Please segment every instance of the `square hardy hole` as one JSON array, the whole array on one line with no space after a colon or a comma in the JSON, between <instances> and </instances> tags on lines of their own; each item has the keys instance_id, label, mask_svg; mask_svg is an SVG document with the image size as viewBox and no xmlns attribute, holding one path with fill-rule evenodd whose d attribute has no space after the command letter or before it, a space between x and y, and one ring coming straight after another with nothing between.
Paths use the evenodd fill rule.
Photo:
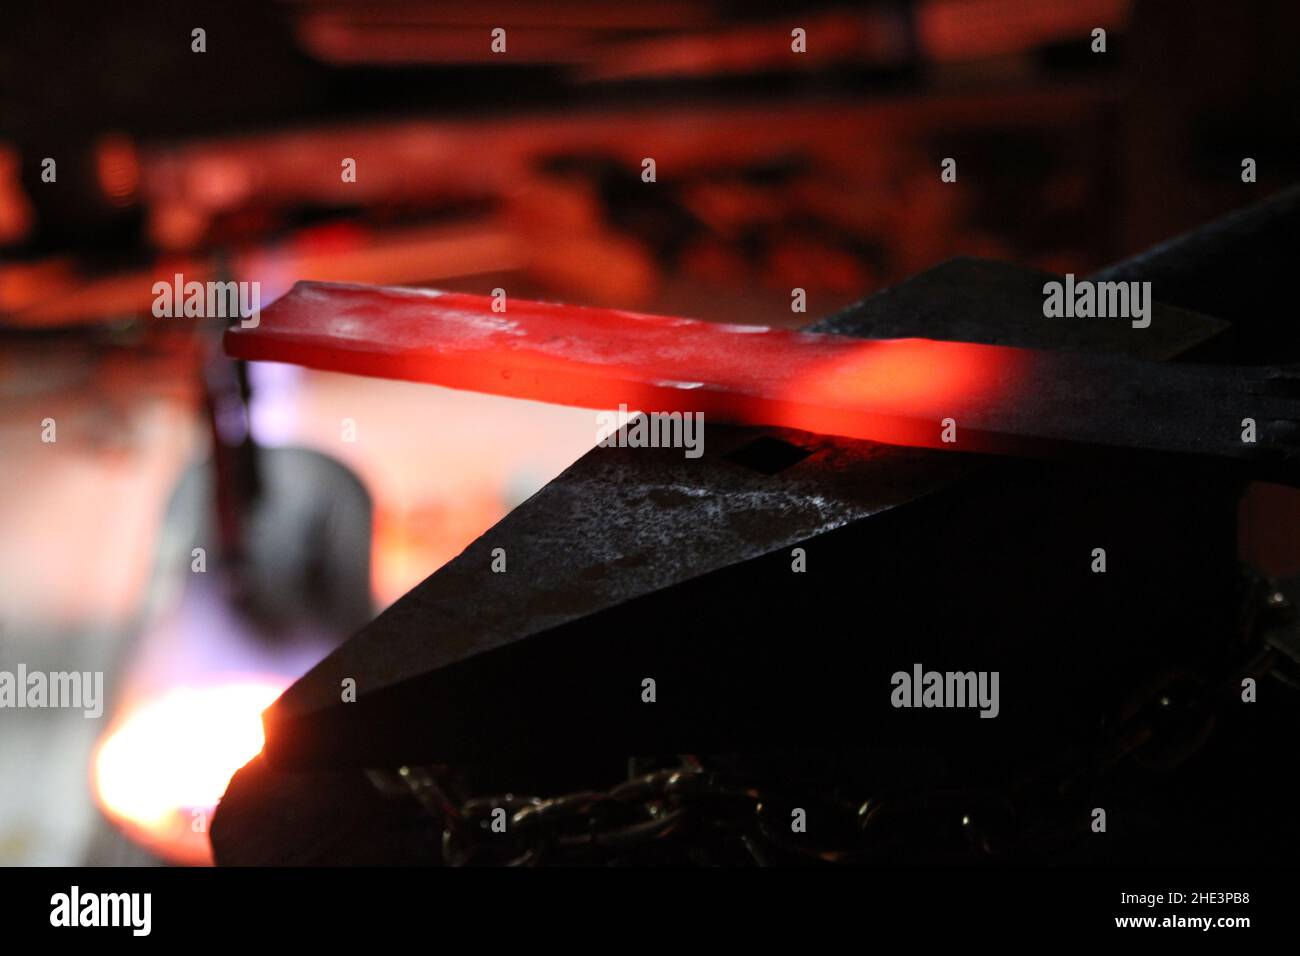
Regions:
<instances>
[{"instance_id":1,"label":"square hardy hole","mask_svg":"<svg viewBox=\"0 0 1300 956\"><path fill-rule=\"evenodd\" d=\"M777 438L762 436L724 455L724 459L767 475L774 475L790 467L808 457L812 453L801 447Z\"/></svg>"}]
</instances>

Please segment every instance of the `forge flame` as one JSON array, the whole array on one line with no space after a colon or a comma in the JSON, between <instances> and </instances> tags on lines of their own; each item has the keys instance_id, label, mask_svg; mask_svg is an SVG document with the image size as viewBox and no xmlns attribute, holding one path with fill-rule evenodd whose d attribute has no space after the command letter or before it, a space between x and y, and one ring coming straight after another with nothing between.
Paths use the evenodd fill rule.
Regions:
<instances>
[{"instance_id":1,"label":"forge flame","mask_svg":"<svg viewBox=\"0 0 1300 956\"><path fill-rule=\"evenodd\" d=\"M207 829L214 809L233 774L263 749L261 714L284 690L286 680L260 678L234 680L200 687L178 686L127 709L98 745L92 761L93 790L105 815L136 841L169 861L190 864L211 863Z\"/></svg>"}]
</instances>

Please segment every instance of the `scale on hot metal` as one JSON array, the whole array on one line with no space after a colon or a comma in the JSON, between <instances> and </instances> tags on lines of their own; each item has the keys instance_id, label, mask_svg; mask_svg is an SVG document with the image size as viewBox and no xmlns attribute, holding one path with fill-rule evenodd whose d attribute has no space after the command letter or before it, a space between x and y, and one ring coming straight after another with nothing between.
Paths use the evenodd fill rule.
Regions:
<instances>
[{"instance_id":1,"label":"scale on hot metal","mask_svg":"<svg viewBox=\"0 0 1300 956\"><path fill-rule=\"evenodd\" d=\"M227 331L229 354L585 406L705 415L702 456L667 447L597 447L318 664L265 712L266 750L233 779L212 830L217 862L840 862L1071 857L1098 797L1131 770L1168 769L1176 792L1214 725L1266 742L1278 724L1275 700L1238 708L1244 681L1292 680L1298 650L1280 589L1237 565L1237 498L1252 479L1295 484L1300 476L1300 380L1290 367L1241 363L1267 337L1285 361L1300 356L1300 339L1275 340L1283 286L1277 239L1295 229L1300 192L1295 190L1100 273L1097 281L1151 281L1156 302L1147 322L1044 317L1045 275L972 258L948 262L799 333L550 305L409 290L304 284L265 311L257 328ZM899 707L890 697L892 674L995 672L1001 697L995 720L972 708ZM1248 839L1201 830L1210 854L1253 851ZM1252 263L1228 294L1205 278L1226 262ZM1139 858L1154 844L1130 839L1104 851ZM791 812L818 822L792 838ZM1256 441L1242 441L1245 418L1257 424Z\"/></svg>"}]
</instances>

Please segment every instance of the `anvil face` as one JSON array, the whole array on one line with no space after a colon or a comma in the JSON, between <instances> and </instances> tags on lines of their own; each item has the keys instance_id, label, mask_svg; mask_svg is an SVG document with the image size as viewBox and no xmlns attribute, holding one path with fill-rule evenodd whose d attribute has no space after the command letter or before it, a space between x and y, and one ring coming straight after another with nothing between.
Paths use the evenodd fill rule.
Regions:
<instances>
[{"instance_id":1,"label":"anvil face","mask_svg":"<svg viewBox=\"0 0 1300 956\"><path fill-rule=\"evenodd\" d=\"M1233 487L1138 465L1009 462L777 429L709 425L703 458L687 459L676 449L596 448L295 683L266 714L268 759L280 766L368 766L568 755L908 747L1029 753L1050 735L1088 723L1099 691L1130 666L1223 629L1232 614ZM941 267L822 325L837 335L946 335L938 316L980 317L983 340L1041 346L1041 275L966 260ZM992 668L1018 692L995 721L916 710L903 719L889 704L890 675L918 664L938 670ZM1152 328L1056 326L1062 346L1164 359L1211 338L1218 324L1186 312L1157 310ZM1118 573L1089 575L1087 555L1100 540L1126 560ZM639 693L647 677L658 685L653 705ZM340 686L355 680L357 701L343 702ZM491 570L497 548L505 549L506 572Z\"/></svg>"}]
</instances>

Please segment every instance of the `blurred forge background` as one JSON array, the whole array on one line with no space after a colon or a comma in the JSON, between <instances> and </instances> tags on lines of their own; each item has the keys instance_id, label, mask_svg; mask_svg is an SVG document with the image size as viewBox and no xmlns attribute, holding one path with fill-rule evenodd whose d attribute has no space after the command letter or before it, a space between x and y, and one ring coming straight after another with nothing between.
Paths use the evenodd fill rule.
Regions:
<instances>
[{"instance_id":1,"label":"blurred forge background","mask_svg":"<svg viewBox=\"0 0 1300 956\"><path fill-rule=\"evenodd\" d=\"M960 0L790 4L782 14L707 0L494 3L220 0L146 6L31 4L6 8L0 60L0 669L105 671L107 704L101 721L62 709L0 714L0 863L204 862L206 815L232 771L260 748L259 709L349 631L446 561L595 442L591 413L277 366L237 370L219 356L220 321L154 318L152 283L173 278L258 280L264 305L300 279L416 284L683 314L719 321L801 325L948 257L967 253L1080 274L1296 180L1300 21L1295 3ZM1245 545L1264 564L1293 559L1280 545L1295 535L1273 516L1274 534ZM958 185L940 183L942 158L958 158ZM1258 183L1241 183L1244 156L1258 161ZM807 313L791 312L792 289L806 289ZM1106 53L1091 52L1096 27L1106 30ZM806 53L791 51L794 29L806 31ZM504 54L490 48L496 27L506 30ZM643 159L655 159L656 182L643 182ZM206 52L192 52L194 29L204 29ZM55 159L56 181L43 181L44 159ZM344 160L355 160L356 182L343 182Z\"/></svg>"}]
</instances>

